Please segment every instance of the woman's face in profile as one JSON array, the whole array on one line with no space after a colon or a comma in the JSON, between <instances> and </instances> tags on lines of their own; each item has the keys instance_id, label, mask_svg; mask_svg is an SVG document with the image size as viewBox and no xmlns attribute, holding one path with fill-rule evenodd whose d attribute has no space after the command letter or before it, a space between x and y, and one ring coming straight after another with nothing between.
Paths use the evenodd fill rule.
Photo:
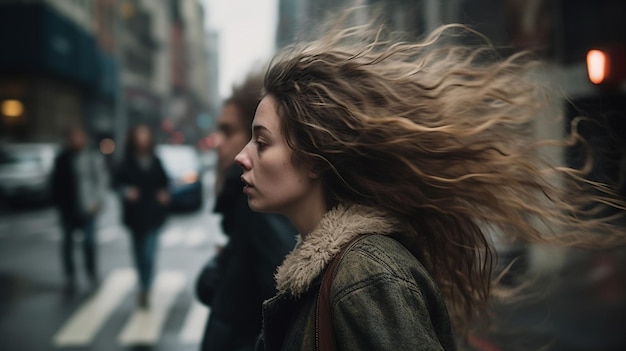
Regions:
<instances>
[{"instance_id":1,"label":"woman's face in profile","mask_svg":"<svg viewBox=\"0 0 626 351\"><path fill-rule=\"evenodd\" d=\"M281 129L280 117L277 113L276 103L273 97L268 95L259 103L252 126L252 138L240 153L235 158L237 164L243 168L244 191L248 197L248 201L250 208L256 211L286 213L301 206L312 190L312 183L316 178L305 166L295 166L292 161L292 150L288 145Z\"/></svg>"}]
</instances>

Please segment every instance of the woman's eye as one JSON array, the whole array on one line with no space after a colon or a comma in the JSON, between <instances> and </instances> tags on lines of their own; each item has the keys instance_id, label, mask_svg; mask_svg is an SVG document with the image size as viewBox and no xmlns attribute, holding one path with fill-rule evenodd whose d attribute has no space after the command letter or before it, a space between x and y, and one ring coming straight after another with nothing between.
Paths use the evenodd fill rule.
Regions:
<instances>
[{"instance_id":1,"label":"woman's eye","mask_svg":"<svg viewBox=\"0 0 626 351\"><path fill-rule=\"evenodd\" d=\"M260 150L262 150L266 148L267 146L267 144L262 141L258 139L256 140L255 141L256 145L257 143L257 148Z\"/></svg>"}]
</instances>

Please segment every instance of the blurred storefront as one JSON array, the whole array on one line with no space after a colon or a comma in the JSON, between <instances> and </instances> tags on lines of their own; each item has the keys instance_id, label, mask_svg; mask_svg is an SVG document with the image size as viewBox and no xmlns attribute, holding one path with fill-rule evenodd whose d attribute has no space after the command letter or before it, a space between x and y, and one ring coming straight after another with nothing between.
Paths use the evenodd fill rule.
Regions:
<instances>
[{"instance_id":1,"label":"blurred storefront","mask_svg":"<svg viewBox=\"0 0 626 351\"><path fill-rule=\"evenodd\" d=\"M0 141L61 141L65 130L72 125L83 124L89 131L96 143L104 139L113 139L119 151L123 147L125 132L135 124L142 123L154 127L159 142L180 142L193 143L202 138L213 125L197 122L213 114L219 103L217 94L211 93L212 87L217 86L217 75L208 71L218 63L210 63L204 10L199 0L91 0L69 1L45 0L5 0L0 3L0 37L3 47L0 57ZM165 120L171 128L161 128Z\"/></svg>"},{"instance_id":2,"label":"blurred storefront","mask_svg":"<svg viewBox=\"0 0 626 351\"><path fill-rule=\"evenodd\" d=\"M91 102L110 93L114 87L118 68L114 60L99 50L94 36L67 18L45 3L21 4L0 4L0 40L4 45L3 53L0 57L0 101L14 100L22 104L23 108L19 115L2 115L0 137L20 141L56 141L69 126L83 122L91 112Z\"/></svg>"}]
</instances>

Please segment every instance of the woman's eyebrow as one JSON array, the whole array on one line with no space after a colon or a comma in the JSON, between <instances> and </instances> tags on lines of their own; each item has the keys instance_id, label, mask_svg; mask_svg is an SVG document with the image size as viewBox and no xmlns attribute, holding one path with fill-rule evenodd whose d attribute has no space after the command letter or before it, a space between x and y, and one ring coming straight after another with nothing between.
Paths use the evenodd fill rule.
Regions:
<instances>
[{"instance_id":1,"label":"woman's eyebrow","mask_svg":"<svg viewBox=\"0 0 626 351\"><path fill-rule=\"evenodd\" d=\"M271 134L271 132L267 127L260 125L254 125L253 127L253 131L256 133L258 133L262 131L264 131L270 134Z\"/></svg>"}]
</instances>

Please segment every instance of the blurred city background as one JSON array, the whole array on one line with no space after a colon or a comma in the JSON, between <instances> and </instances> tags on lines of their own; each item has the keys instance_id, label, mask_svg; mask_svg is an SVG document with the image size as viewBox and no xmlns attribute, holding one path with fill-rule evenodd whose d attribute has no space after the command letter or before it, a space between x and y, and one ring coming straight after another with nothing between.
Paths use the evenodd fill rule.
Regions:
<instances>
[{"instance_id":1,"label":"blurred city background","mask_svg":"<svg viewBox=\"0 0 626 351\"><path fill-rule=\"evenodd\" d=\"M594 148L596 163L590 177L613 185L624 195L626 171L626 4L624 0L235 0L0 0L0 350L197 350L209 311L195 300L192 287L199 269L226 240L221 232L219 216L213 214L215 171L215 120L231 86L252 70L259 70L272 53L290 43L329 14L349 5L377 5L390 27L418 37L444 23L463 22L485 34L505 54L530 49L546 63L537 70L535 78L555 91L550 108L535 126L536 138L559 138L566 134L569 119L581 114L599 121L580 130ZM154 305L149 312L137 310L132 293L135 285L127 232L120 222L120 203L113 189L108 190L105 207L96 224L101 266L101 282L95 289L82 280L76 293L68 294L63 288L63 274L59 260L60 223L56 210L51 206L49 180L52 165L70 126L85 125L92 147L103 155L110 170L120 161L127 131L140 122L154 130L159 154L166 166L174 210L159 236L158 270ZM470 337L468 346L478 350L626 350L626 261L623 249L594 252L530 246L498 241L501 267L516 259L508 278L513 282L522 271L535 273L534 298L507 306L494 305L495 326ZM581 149L546 155L564 165L581 165Z\"/></svg>"}]
</instances>

